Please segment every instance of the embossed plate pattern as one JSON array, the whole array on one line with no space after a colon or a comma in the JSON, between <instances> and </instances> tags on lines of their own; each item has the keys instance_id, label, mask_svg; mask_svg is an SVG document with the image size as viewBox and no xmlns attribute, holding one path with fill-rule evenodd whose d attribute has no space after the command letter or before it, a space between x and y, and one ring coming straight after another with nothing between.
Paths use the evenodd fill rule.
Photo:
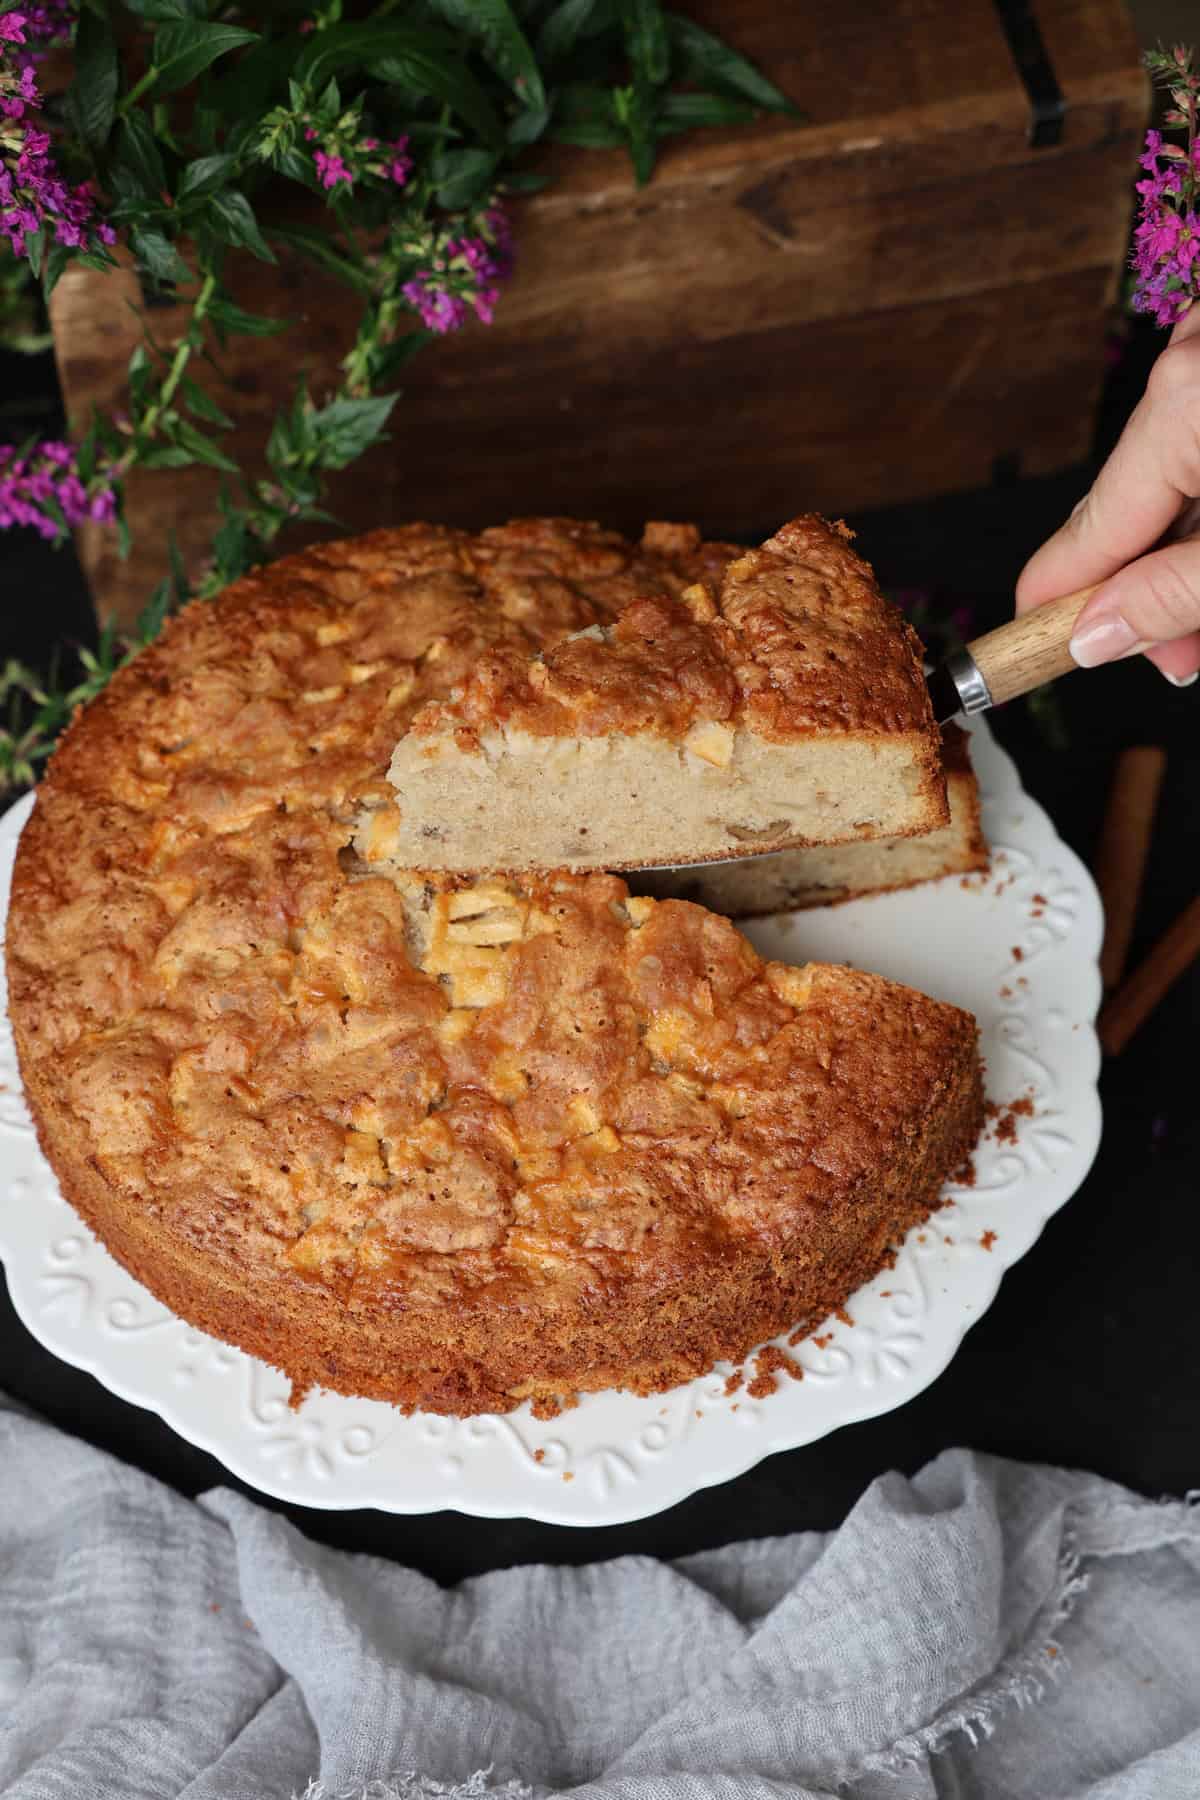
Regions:
<instances>
[{"instance_id":1,"label":"embossed plate pattern","mask_svg":"<svg viewBox=\"0 0 1200 1800\"><path fill-rule=\"evenodd\" d=\"M762 953L796 963L810 958L853 962L972 1009L980 1020L990 1096L1003 1104L1029 1093L1035 1108L1010 1141L985 1140L977 1156L974 1187L950 1187L946 1207L905 1241L895 1265L852 1298L849 1324L835 1319L793 1352L805 1372L763 1400L725 1392L726 1367L662 1397L593 1394L555 1421L538 1422L527 1411L462 1421L400 1414L380 1403L314 1394L292 1413L281 1374L183 1325L119 1268L66 1204L37 1146L21 1091L6 1010L0 1018L0 1244L14 1305L41 1343L128 1400L149 1408L248 1483L291 1502L326 1508L375 1507L400 1513L442 1509L582 1525L619 1523L661 1510L703 1486L732 1478L771 1452L808 1443L844 1424L890 1410L916 1395L946 1366L963 1335L993 1299L1003 1270L1024 1254L1085 1176L1099 1141L1098 1048L1092 1024L1099 999L1100 906L1090 876L1021 787L1012 762L977 724L972 743L984 797L984 826L997 857L992 874L754 923L748 933ZM5 914L16 840L33 802L26 800L0 822L0 910Z\"/></svg>"}]
</instances>

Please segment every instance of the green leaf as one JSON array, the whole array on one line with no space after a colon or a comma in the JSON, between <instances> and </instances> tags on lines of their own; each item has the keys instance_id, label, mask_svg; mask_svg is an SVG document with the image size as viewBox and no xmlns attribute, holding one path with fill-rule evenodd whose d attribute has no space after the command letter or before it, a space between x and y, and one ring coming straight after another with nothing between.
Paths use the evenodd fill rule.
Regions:
<instances>
[{"instance_id":1,"label":"green leaf","mask_svg":"<svg viewBox=\"0 0 1200 1800\"><path fill-rule=\"evenodd\" d=\"M196 459L183 446L172 444L151 444L140 450L137 459L139 467L146 469L178 468L191 466Z\"/></svg>"},{"instance_id":2,"label":"green leaf","mask_svg":"<svg viewBox=\"0 0 1200 1800\"><path fill-rule=\"evenodd\" d=\"M618 125L599 122L581 122L555 125L548 135L552 141L570 146L597 149L622 147L627 144L627 135Z\"/></svg>"},{"instance_id":3,"label":"green leaf","mask_svg":"<svg viewBox=\"0 0 1200 1800\"><path fill-rule=\"evenodd\" d=\"M239 473L239 465L226 454L216 442L207 437L186 419L176 417L171 428L174 442L191 453L194 460L216 469L235 474Z\"/></svg>"},{"instance_id":4,"label":"green leaf","mask_svg":"<svg viewBox=\"0 0 1200 1800\"><path fill-rule=\"evenodd\" d=\"M643 81L652 86L662 86L669 75L670 52L665 17L659 0L621 0L622 29L626 50L636 83Z\"/></svg>"},{"instance_id":5,"label":"green leaf","mask_svg":"<svg viewBox=\"0 0 1200 1800\"><path fill-rule=\"evenodd\" d=\"M502 191L515 194L539 192L549 185L551 178L547 175L530 171L506 174L502 184Z\"/></svg>"},{"instance_id":6,"label":"green leaf","mask_svg":"<svg viewBox=\"0 0 1200 1800\"><path fill-rule=\"evenodd\" d=\"M556 113L549 134L554 141L590 148L619 147L627 142L627 133L617 117L612 89L589 83L574 83L563 87L557 96Z\"/></svg>"},{"instance_id":7,"label":"green leaf","mask_svg":"<svg viewBox=\"0 0 1200 1800\"><path fill-rule=\"evenodd\" d=\"M55 522L58 534L53 541L55 547L59 547L70 533L70 528L62 508L53 493L46 492L39 501L40 508Z\"/></svg>"},{"instance_id":8,"label":"green leaf","mask_svg":"<svg viewBox=\"0 0 1200 1800\"><path fill-rule=\"evenodd\" d=\"M158 203L166 186L166 176L161 154L145 114L136 108L124 117L117 135L115 162L116 169L128 177L131 191L140 197Z\"/></svg>"},{"instance_id":9,"label":"green leaf","mask_svg":"<svg viewBox=\"0 0 1200 1800\"><path fill-rule=\"evenodd\" d=\"M180 391L190 411L200 418L225 429L232 429L234 422L221 408L211 396L190 377L184 375L181 382Z\"/></svg>"},{"instance_id":10,"label":"green leaf","mask_svg":"<svg viewBox=\"0 0 1200 1800\"><path fill-rule=\"evenodd\" d=\"M44 296L48 300L63 273L72 259L71 251L66 247L56 242L50 248L46 258L43 285Z\"/></svg>"},{"instance_id":11,"label":"green leaf","mask_svg":"<svg viewBox=\"0 0 1200 1800\"><path fill-rule=\"evenodd\" d=\"M688 91L664 94L660 100L656 112L656 123L660 131L681 131L698 127L734 126L750 122L757 116L757 109L751 103L720 94Z\"/></svg>"},{"instance_id":12,"label":"green leaf","mask_svg":"<svg viewBox=\"0 0 1200 1800\"><path fill-rule=\"evenodd\" d=\"M219 58L244 45L259 42L259 34L226 24L187 19L162 25L154 38L151 66L157 70L156 88L160 92L173 91L193 81Z\"/></svg>"},{"instance_id":13,"label":"green leaf","mask_svg":"<svg viewBox=\"0 0 1200 1800\"><path fill-rule=\"evenodd\" d=\"M464 64L410 52L403 56L387 55L370 64L367 72L375 79L415 96L430 96L452 110L487 144L499 146L503 141L503 126L485 92Z\"/></svg>"},{"instance_id":14,"label":"green leaf","mask_svg":"<svg viewBox=\"0 0 1200 1800\"><path fill-rule=\"evenodd\" d=\"M130 356L127 374L134 419L139 418L145 408L153 378L153 370L147 350L143 344L138 344Z\"/></svg>"},{"instance_id":15,"label":"green leaf","mask_svg":"<svg viewBox=\"0 0 1200 1800\"><path fill-rule=\"evenodd\" d=\"M328 234L306 228L291 227L287 228L271 227L271 236L275 242L292 249L325 269L347 285L364 294L372 292L372 282L370 274L333 249Z\"/></svg>"},{"instance_id":16,"label":"green leaf","mask_svg":"<svg viewBox=\"0 0 1200 1800\"><path fill-rule=\"evenodd\" d=\"M180 204L217 190L228 180L236 166L236 157L226 153L215 153L191 161L186 167L176 190L176 201Z\"/></svg>"},{"instance_id":17,"label":"green leaf","mask_svg":"<svg viewBox=\"0 0 1200 1800\"><path fill-rule=\"evenodd\" d=\"M288 329L290 321L271 319L247 312L227 298L218 297L211 301L206 314L220 334L233 333L256 336L266 336L275 335Z\"/></svg>"},{"instance_id":18,"label":"green leaf","mask_svg":"<svg viewBox=\"0 0 1200 1800\"><path fill-rule=\"evenodd\" d=\"M187 153L182 149L172 128L171 109L169 103L163 100L155 100L151 107L151 118L152 128L157 139L179 156L183 156Z\"/></svg>"},{"instance_id":19,"label":"green leaf","mask_svg":"<svg viewBox=\"0 0 1200 1800\"><path fill-rule=\"evenodd\" d=\"M45 247L45 233L40 229L25 235L25 256L35 279L40 279Z\"/></svg>"},{"instance_id":20,"label":"green leaf","mask_svg":"<svg viewBox=\"0 0 1200 1800\"><path fill-rule=\"evenodd\" d=\"M546 97L538 64L530 45L507 0L430 0L434 9L456 33L478 42L488 62L529 107L544 107Z\"/></svg>"},{"instance_id":21,"label":"green leaf","mask_svg":"<svg viewBox=\"0 0 1200 1800\"><path fill-rule=\"evenodd\" d=\"M403 25L380 21L339 25L312 35L292 72L292 80L301 87L316 88L345 69L362 69L370 62L389 55L402 56L414 51L426 54L454 54L457 48L451 35L435 27Z\"/></svg>"},{"instance_id":22,"label":"green leaf","mask_svg":"<svg viewBox=\"0 0 1200 1800\"><path fill-rule=\"evenodd\" d=\"M542 66L548 68L567 57L586 26L596 6L596 0L563 0L545 19L537 40L537 55Z\"/></svg>"},{"instance_id":23,"label":"green leaf","mask_svg":"<svg viewBox=\"0 0 1200 1800\"><path fill-rule=\"evenodd\" d=\"M269 466L278 473L295 461L303 448L302 429L298 429L295 411L284 408L277 413L273 422L266 449L266 457Z\"/></svg>"},{"instance_id":24,"label":"green leaf","mask_svg":"<svg viewBox=\"0 0 1200 1800\"><path fill-rule=\"evenodd\" d=\"M669 12L666 16L669 43L684 61L691 77L714 82L743 95L761 108L801 116L791 102L746 59L690 20Z\"/></svg>"},{"instance_id":25,"label":"green leaf","mask_svg":"<svg viewBox=\"0 0 1200 1800\"><path fill-rule=\"evenodd\" d=\"M263 236L253 211L245 197L235 190L212 194L206 212L206 224L224 242L236 248L245 248L261 260L273 263L277 260Z\"/></svg>"},{"instance_id":26,"label":"green leaf","mask_svg":"<svg viewBox=\"0 0 1200 1800\"><path fill-rule=\"evenodd\" d=\"M490 192L499 159L498 153L477 149L453 149L439 152L432 161L431 172L436 187L439 204L448 211L468 209Z\"/></svg>"},{"instance_id":27,"label":"green leaf","mask_svg":"<svg viewBox=\"0 0 1200 1800\"><path fill-rule=\"evenodd\" d=\"M172 243L161 231L144 227L135 227L131 233L131 244L138 261L157 281L169 283L185 282L191 279L191 273Z\"/></svg>"},{"instance_id":28,"label":"green leaf","mask_svg":"<svg viewBox=\"0 0 1200 1800\"><path fill-rule=\"evenodd\" d=\"M73 254L73 260L84 267L101 272L107 272L117 266L117 260L106 246L99 245L91 250L85 251L76 250Z\"/></svg>"},{"instance_id":29,"label":"green leaf","mask_svg":"<svg viewBox=\"0 0 1200 1800\"><path fill-rule=\"evenodd\" d=\"M557 93L555 107L555 123L611 122L614 118L613 89L596 83L574 82L563 86Z\"/></svg>"},{"instance_id":30,"label":"green leaf","mask_svg":"<svg viewBox=\"0 0 1200 1800\"><path fill-rule=\"evenodd\" d=\"M153 641L160 633L170 610L171 596L171 586L169 578L163 578L153 590L146 604L135 621L134 631L137 641L144 646Z\"/></svg>"},{"instance_id":31,"label":"green leaf","mask_svg":"<svg viewBox=\"0 0 1200 1800\"><path fill-rule=\"evenodd\" d=\"M225 143L226 152L239 160L249 153L260 132L260 121L252 116L229 128Z\"/></svg>"},{"instance_id":32,"label":"green leaf","mask_svg":"<svg viewBox=\"0 0 1200 1800\"><path fill-rule=\"evenodd\" d=\"M198 106L194 110L192 116L191 141L195 148L206 153L216 153L221 115L212 107Z\"/></svg>"},{"instance_id":33,"label":"green leaf","mask_svg":"<svg viewBox=\"0 0 1200 1800\"><path fill-rule=\"evenodd\" d=\"M311 41L296 34L285 38L271 38L261 41L232 64L209 76L204 85L205 104L226 120L249 123L255 134L261 120L275 101L287 91L287 77L292 64Z\"/></svg>"},{"instance_id":34,"label":"green leaf","mask_svg":"<svg viewBox=\"0 0 1200 1800\"><path fill-rule=\"evenodd\" d=\"M404 334L378 349L372 356L371 367L373 382L382 386L391 381L410 360L430 341L434 334L426 331L416 331Z\"/></svg>"},{"instance_id":35,"label":"green leaf","mask_svg":"<svg viewBox=\"0 0 1200 1800\"><path fill-rule=\"evenodd\" d=\"M509 123L507 134L508 146L516 148L523 148L535 142L545 134L550 121L550 107L548 103L538 108L530 108L516 115Z\"/></svg>"},{"instance_id":36,"label":"green leaf","mask_svg":"<svg viewBox=\"0 0 1200 1800\"><path fill-rule=\"evenodd\" d=\"M213 549L216 567L224 582L230 582L246 571L250 564L250 544L247 522L244 516L239 514L227 518L215 535Z\"/></svg>"},{"instance_id":37,"label":"green leaf","mask_svg":"<svg viewBox=\"0 0 1200 1800\"><path fill-rule=\"evenodd\" d=\"M74 47L75 78L70 90L71 104L77 129L84 142L95 151L102 148L108 140L114 122L119 81L119 71L116 45L106 18L84 7L79 16Z\"/></svg>"},{"instance_id":38,"label":"green leaf","mask_svg":"<svg viewBox=\"0 0 1200 1800\"><path fill-rule=\"evenodd\" d=\"M322 192L312 159L297 149L288 149L279 153L272 159L274 167L287 178L309 187L318 193ZM336 190L331 197L336 198Z\"/></svg>"},{"instance_id":39,"label":"green leaf","mask_svg":"<svg viewBox=\"0 0 1200 1800\"><path fill-rule=\"evenodd\" d=\"M641 82L613 90L613 100L616 117L623 130L639 185L644 185L651 179L655 158L655 142L649 92Z\"/></svg>"},{"instance_id":40,"label":"green leaf","mask_svg":"<svg viewBox=\"0 0 1200 1800\"><path fill-rule=\"evenodd\" d=\"M314 34L292 70L296 80L317 86L344 70L362 71L411 95L427 97L449 106L489 144L498 145L503 140L503 127L484 90L467 67L455 38L439 29L380 21L339 25Z\"/></svg>"},{"instance_id":41,"label":"green leaf","mask_svg":"<svg viewBox=\"0 0 1200 1800\"><path fill-rule=\"evenodd\" d=\"M128 10L141 18L155 22L162 22L185 19L193 16L194 9L187 4L187 0L124 0Z\"/></svg>"},{"instance_id":42,"label":"green leaf","mask_svg":"<svg viewBox=\"0 0 1200 1800\"><path fill-rule=\"evenodd\" d=\"M310 429L322 466L340 469L353 461L380 437L396 399L395 395L336 400L310 417Z\"/></svg>"}]
</instances>

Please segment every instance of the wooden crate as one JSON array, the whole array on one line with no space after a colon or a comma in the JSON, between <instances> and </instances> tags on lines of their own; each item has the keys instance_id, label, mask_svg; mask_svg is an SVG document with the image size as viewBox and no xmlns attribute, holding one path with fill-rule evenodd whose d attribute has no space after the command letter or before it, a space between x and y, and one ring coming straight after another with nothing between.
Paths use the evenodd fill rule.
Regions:
<instances>
[{"instance_id":1,"label":"wooden crate","mask_svg":"<svg viewBox=\"0 0 1200 1800\"><path fill-rule=\"evenodd\" d=\"M490 330L476 325L424 351L407 371L390 441L341 479L332 503L350 530L423 517L476 526L533 510L582 514L628 528L649 517L693 518L713 533L758 534L805 506L836 512L986 483L997 469L1045 473L1085 454L1104 365L1104 340L1126 248L1135 164L1149 100L1127 14L1118 0L1036 0L1035 17L1064 106L1035 145L1030 94L992 0L807 0L687 0L687 11L757 60L809 116L673 142L648 189L637 191L620 154L554 152L561 181L515 208L519 266ZM303 265L235 264L237 293L247 306L297 322L283 339L234 339L216 392L237 421L236 453L254 464L273 414L305 369L319 397L349 339L353 298ZM131 616L163 569L168 526L195 567L212 538L215 479L205 470L141 474L130 483L129 512L137 547L122 565L110 532L88 527L80 549L102 615ZM119 403L124 366L137 337L134 279L73 269L60 282L51 308L61 375L71 417ZM171 308L153 314L159 342L176 329Z\"/></svg>"}]
</instances>

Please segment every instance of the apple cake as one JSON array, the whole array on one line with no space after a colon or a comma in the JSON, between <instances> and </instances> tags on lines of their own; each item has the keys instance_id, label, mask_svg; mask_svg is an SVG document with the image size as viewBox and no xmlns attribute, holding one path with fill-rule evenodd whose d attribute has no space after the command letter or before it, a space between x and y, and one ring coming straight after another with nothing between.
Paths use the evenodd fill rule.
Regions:
<instances>
[{"instance_id":1,"label":"apple cake","mask_svg":"<svg viewBox=\"0 0 1200 1800\"><path fill-rule=\"evenodd\" d=\"M191 604L70 726L53 758L18 848L7 940L11 1006L23 1077L42 1145L68 1199L124 1266L182 1318L287 1371L298 1394L312 1384L450 1414L509 1409L528 1397L543 1411L585 1388L664 1389L790 1326L818 1320L875 1271L973 1144L982 1114L975 1026L969 1015L866 973L764 963L729 922L686 902L634 898L612 873L457 879L364 860L352 846L364 810L387 802L389 756L417 709L463 683L488 652L544 648L643 599L716 583L733 552L678 529L635 547L592 526L533 520L475 535L419 526L318 547L246 577L214 602Z\"/></svg>"},{"instance_id":2,"label":"apple cake","mask_svg":"<svg viewBox=\"0 0 1200 1800\"><path fill-rule=\"evenodd\" d=\"M948 823L938 736L923 677L920 641L897 609L880 595L869 567L851 550L847 528L807 514L786 525L762 547L731 560L718 584L699 582L678 595L641 596L612 624L595 623L530 658L506 645L481 658L462 689L421 709L397 748L388 773L398 795L390 817L373 821L391 858L466 874L495 869L626 869L655 864L692 864L783 849L927 833Z\"/></svg>"},{"instance_id":3,"label":"apple cake","mask_svg":"<svg viewBox=\"0 0 1200 1800\"><path fill-rule=\"evenodd\" d=\"M872 894L909 887L953 874L964 875L988 868L989 854L981 823L979 786L972 766L968 734L951 722L942 728L942 753L950 821L928 834L782 851L746 861L708 864L679 869L630 873L631 891L656 897L688 899L735 919L842 902Z\"/></svg>"}]
</instances>

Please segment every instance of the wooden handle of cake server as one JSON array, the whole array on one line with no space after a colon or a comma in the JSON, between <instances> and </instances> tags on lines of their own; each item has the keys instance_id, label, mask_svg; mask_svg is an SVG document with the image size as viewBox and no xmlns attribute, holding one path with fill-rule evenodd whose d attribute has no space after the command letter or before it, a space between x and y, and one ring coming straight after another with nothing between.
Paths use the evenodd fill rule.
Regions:
<instances>
[{"instance_id":1,"label":"wooden handle of cake server","mask_svg":"<svg viewBox=\"0 0 1200 1800\"><path fill-rule=\"evenodd\" d=\"M967 647L986 683L994 705L1026 693L1077 667L1067 648L1078 616L1099 583L1034 609L971 642Z\"/></svg>"}]
</instances>

